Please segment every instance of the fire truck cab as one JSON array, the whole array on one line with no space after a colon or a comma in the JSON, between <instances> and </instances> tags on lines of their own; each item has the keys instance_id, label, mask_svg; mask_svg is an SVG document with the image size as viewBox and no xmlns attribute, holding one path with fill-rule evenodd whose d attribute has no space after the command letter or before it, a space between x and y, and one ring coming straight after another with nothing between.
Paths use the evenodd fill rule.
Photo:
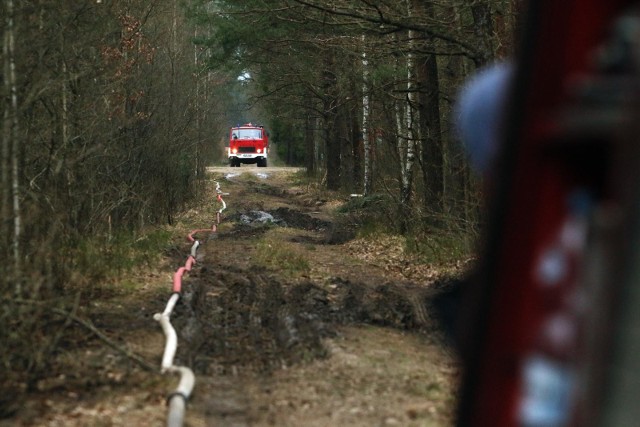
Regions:
<instances>
[{"instance_id":1,"label":"fire truck cab","mask_svg":"<svg viewBox=\"0 0 640 427\"><path fill-rule=\"evenodd\" d=\"M232 127L230 131L230 138L228 151L229 165L232 167L240 167L241 163L252 164L256 163L258 167L267 167L267 162L269 145L268 138L268 133L263 126L248 123L241 126Z\"/></svg>"}]
</instances>

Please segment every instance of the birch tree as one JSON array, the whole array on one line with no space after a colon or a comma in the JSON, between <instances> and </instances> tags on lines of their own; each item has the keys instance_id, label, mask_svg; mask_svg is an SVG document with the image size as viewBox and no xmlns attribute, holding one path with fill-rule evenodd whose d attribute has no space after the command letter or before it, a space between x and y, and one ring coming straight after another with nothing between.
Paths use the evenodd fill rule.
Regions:
<instances>
[{"instance_id":1,"label":"birch tree","mask_svg":"<svg viewBox=\"0 0 640 427\"><path fill-rule=\"evenodd\" d=\"M450 134L451 105L455 101L456 87L470 71L494 57L499 46L494 29L497 11L515 10L502 0L487 0L457 3L382 0L377 2L358 0L275 0L267 4L259 0L216 1L216 14L209 22L213 31L206 45L213 53L211 66L252 70L253 101L269 105L268 112L276 114L279 128L299 133L304 140L307 170L324 181L330 188L345 191L356 189L368 195L374 190L391 192L389 183L394 180L394 195L401 213L400 220L406 224L410 215L425 221L424 226L434 225L431 219L460 212L451 208L465 204L467 199L458 189L465 167L454 136ZM282 104L297 107L301 113L282 114ZM448 10L454 10L456 19L449 19ZM498 28L510 28L506 19ZM392 156L379 151L393 149ZM462 66L451 66L456 61Z\"/></svg>"},{"instance_id":2,"label":"birch tree","mask_svg":"<svg viewBox=\"0 0 640 427\"><path fill-rule=\"evenodd\" d=\"M414 30L407 30L407 36L408 51L403 61L397 61L398 70L403 70L406 75L406 95L396 103L396 115L398 147L400 162L399 166L401 179L400 186L400 224L402 232L407 231L411 207L417 144L417 130L415 126L417 122L416 99L415 64L415 51ZM413 7L412 0L405 0L407 14L410 19L413 13Z\"/></svg>"},{"instance_id":3,"label":"birch tree","mask_svg":"<svg viewBox=\"0 0 640 427\"><path fill-rule=\"evenodd\" d=\"M11 109L11 84L10 79L5 77L10 76L11 61L11 57L9 53L9 39L11 14L8 12L12 6L12 2L8 0L4 0L2 6L5 18L3 24L4 29L3 34L3 77L2 95L3 103L2 149L1 153L0 176L0 190L2 199L0 205L0 232L3 242L2 249L5 250L10 244L10 238L11 234L7 224L10 219L11 193L10 177L11 167L12 122ZM3 258L7 258L9 254L3 252Z\"/></svg>"},{"instance_id":4,"label":"birch tree","mask_svg":"<svg viewBox=\"0 0 640 427\"><path fill-rule=\"evenodd\" d=\"M362 69L362 136L364 152L364 167L363 190L364 195L369 195L372 190L372 167L371 144L369 128L370 108L369 67L369 63L367 57L367 50L366 37L363 33L362 38L362 55L361 59Z\"/></svg>"},{"instance_id":5,"label":"birch tree","mask_svg":"<svg viewBox=\"0 0 640 427\"><path fill-rule=\"evenodd\" d=\"M13 0L4 0L5 18L3 45L5 101L3 119L2 166L2 184L3 198L2 221L8 223L10 219L13 225L11 230L7 235L11 236L9 241L15 277L20 272L20 258L21 252L20 243L22 226L21 221L20 191L19 154L20 147L18 121L19 116L16 71L16 60L15 41L16 37L15 20L15 6ZM15 293L20 294L19 286ZM9 214L9 206L13 206Z\"/></svg>"},{"instance_id":6,"label":"birch tree","mask_svg":"<svg viewBox=\"0 0 640 427\"><path fill-rule=\"evenodd\" d=\"M143 226L163 224L192 200L198 184L196 173L212 157L201 150L205 138L212 146L220 130L218 116L225 97L216 98L220 83L212 73L199 73L192 54L194 26L186 21L180 3L139 0L119 2L72 0L62 2L1 0L0 5L1 64L0 75L0 259L0 325L0 363L0 394L10 399L0 399L0 413L21 384L33 384L49 372L51 356L59 342L73 342L77 334L68 335L65 323L52 321L50 309L82 304L94 295L106 273L115 274L124 267L116 262L120 239L109 239L115 235L133 241ZM15 304L15 297L23 297L22 304Z\"/></svg>"}]
</instances>

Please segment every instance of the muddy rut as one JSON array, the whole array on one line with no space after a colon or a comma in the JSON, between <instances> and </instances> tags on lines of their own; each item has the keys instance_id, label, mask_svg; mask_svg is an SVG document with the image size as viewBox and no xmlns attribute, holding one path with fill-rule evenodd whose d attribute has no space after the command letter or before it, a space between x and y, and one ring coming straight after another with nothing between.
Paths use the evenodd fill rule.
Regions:
<instances>
[{"instance_id":1,"label":"muddy rut","mask_svg":"<svg viewBox=\"0 0 640 427\"><path fill-rule=\"evenodd\" d=\"M367 325L377 328L387 328L440 347L442 351L435 363L452 364L433 307L433 298L448 286L448 279L431 279L425 283L397 279L367 264L353 265L346 261L341 244L355 237L356 233L333 216L327 200L310 198L309 194L286 187L286 178L279 177L256 182L234 177L222 180L232 194L226 198L230 208L225 217L226 225L204 245L204 259L190 277L183 304L177 310L174 322L184 340L177 357L193 369L208 389L207 394L194 402L195 411L206 424L235 425L272 424L278 418L287 419L286 410L277 409L277 415L263 396L250 397L246 383L259 383L265 378L273 378L274 373L293 370L320 361L330 364L332 343L346 328ZM255 263L255 248L268 234L270 243L286 245L310 261L310 269L325 272L320 281L311 273L282 276L276 266L265 267ZM399 421L418 422L420 417L409 410L397 417L378 417L381 423ZM443 426L450 421L452 396L448 394L448 405L442 409ZM330 418L325 425L341 421ZM357 395L358 389L348 391ZM373 348L379 343L371 342Z\"/></svg>"}]
</instances>

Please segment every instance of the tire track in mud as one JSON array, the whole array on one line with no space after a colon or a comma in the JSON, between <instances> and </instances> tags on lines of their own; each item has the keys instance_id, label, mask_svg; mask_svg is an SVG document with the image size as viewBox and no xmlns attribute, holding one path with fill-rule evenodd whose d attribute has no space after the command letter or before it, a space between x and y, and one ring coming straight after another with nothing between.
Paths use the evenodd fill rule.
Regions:
<instances>
[{"instance_id":1,"label":"tire track in mud","mask_svg":"<svg viewBox=\"0 0 640 427\"><path fill-rule=\"evenodd\" d=\"M428 306L435 287L426 288L409 283L387 283L375 284L346 280L336 276L328 283L320 285L310 281L289 284L276 275L238 267L218 265L214 267L204 265L199 272L191 293L185 299L190 307L191 315L185 327L185 336L201 336L200 342L189 346L192 350L193 366L204 373L212 370L198 362L198 354L214 360L218 370L229 373L233 366L249 368L256 371L266 371L295 363L303 357L322 357L326 352L321 343L323 338L333 336L337 325L353 323L367 323L404 329L422 329L433 326L433 320L429 314ZM286 225L308 230L322 231L331 224L294 210L279 208L272 212L277 224L286 221ZM219 234L218 241L258 235L263 228L237 224L231 232ZM188 332L196 322L198 333Z\"/></svg>"},{"instance_id":2,"label":"tire track in mud","mask_svg":"<svg viewBox=\"0 0 640 427\"><path fill-rule=\"evenodd\" d=\"M187 344L181 355L194 370L199 379L198 389L201 411L208 425L246 426L251 424L252 403L243 385L259 376L331 355L331 349L326 347L325 339L335 337L341 325L358 324L369 324L409 330L425 330L434 328L432 316L429 309L430 294L417 288L385 284L372 287L367 284L336 279L328 289L311 282L288 284L268 275L242 270L209 271L204 267L187 302L193 310L175 318L175 322Z\"/></svg>"},{"instance_id":3,"label":"tire track in mud","mask_svg":"<svg viewBox=\"0 0 640 427\"><path fill-rule=\"evenodd\" d=\"M438 329L431 306L433 297L438 294L439 286L424 287L410 283L369 283L333 277L326 283L319 284L312 281L287 281L277 274L218 261L205 262L190 277L190 284L185 293L181 309L176 311L173 321L186 345L179 350L177 358L193 368L200 381L195 404L200 407L199 412L205 419L205 425L227 425L242 426L251 424L251 403L243 385L243 378L263 375L301 363L330 356L330 350L326 348L326 339L336 336L341 325L368 324L433 333ZM267 211L274 219L273 224L312 232L319 235L314 244L332 244L331 231L340 227L289 207ZM241 221L242 216L251 217L252 208L233 213L226 221L233 224L232 230L217 233L215 245L205 245L204 251L220 251L218 257L224 256L224 242L250 242L260 237L268 229ZM283 197L283 192L275 187L272 191L263 184L259 191L274 197Z\"/></svg>"}]
</instances>

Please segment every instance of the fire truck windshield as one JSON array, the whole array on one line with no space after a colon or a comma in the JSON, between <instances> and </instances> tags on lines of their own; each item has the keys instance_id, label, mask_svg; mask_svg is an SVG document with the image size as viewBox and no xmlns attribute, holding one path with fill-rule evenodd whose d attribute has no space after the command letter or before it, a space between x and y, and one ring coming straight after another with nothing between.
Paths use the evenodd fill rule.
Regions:
<instances>
[{"instance_id":1,"label":"fire truck windshield","mask_svg":"<svg viewBox=\"0 0 640 427\"><path fill-rule=\"evenodd\" d=\"M261 139L262 137L262 133L261 129L237 129L233 131L234 138L237 134L237 139Z\"/></svg>"}]
</instances>

